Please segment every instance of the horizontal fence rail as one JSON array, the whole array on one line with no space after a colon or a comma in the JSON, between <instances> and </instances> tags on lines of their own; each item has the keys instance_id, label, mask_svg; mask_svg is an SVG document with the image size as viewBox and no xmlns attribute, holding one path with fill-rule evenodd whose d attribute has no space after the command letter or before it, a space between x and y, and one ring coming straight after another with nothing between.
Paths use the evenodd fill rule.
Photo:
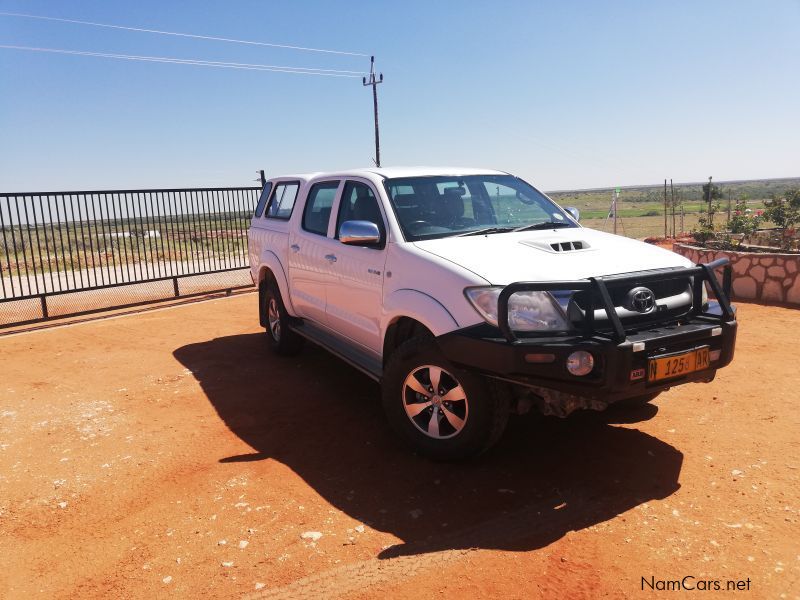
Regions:
<instances>
[{"instance_id":1,"label":"horizontal fence rail","mask_svg":"<svg viewBox=\"0 0 800 600\"><path fill-rule=\"evenodd\" d=\"M92 302L101 296L87 292L119 288L111 305L127 305L152 300L143 286L134 291L137 284L171 284L172 296L205 291L199 288L229 289L250 283L249 275L241 271L247 268L247 228L260 191L259 187L243 187L16 193L0 193L0 326L51 317L55 297L72 295L71 308L60 306L58 314L85 312L100 308ZM15 312L2 304L12 302L21 309ZM180 289L190 279L194 282L185 292ZM35 304L39 314L30 314ZM239 270L238 279L229 273ZM121 292L126 285L131 294ZM99 304L110 304L107 298Z\"/></svg>"}]
</instances>

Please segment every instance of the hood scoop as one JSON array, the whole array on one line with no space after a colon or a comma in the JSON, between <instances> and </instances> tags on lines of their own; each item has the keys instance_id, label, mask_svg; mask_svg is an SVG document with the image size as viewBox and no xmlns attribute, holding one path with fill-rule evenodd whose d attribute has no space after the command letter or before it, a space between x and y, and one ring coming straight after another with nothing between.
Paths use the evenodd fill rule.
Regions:
<instances>
[{"instance_id":1,"label":"hood scoop","mask_svg":"<svg viewBox=\"0 0 800 600\"><path fill-rule=\"evenodd\" d=\"M538 249L553 253L560 253L586 250L592 247L586 241L580 240L563 241L559 240L530 240L520 242L521 244Z\"/></svg>"}]
</instances>

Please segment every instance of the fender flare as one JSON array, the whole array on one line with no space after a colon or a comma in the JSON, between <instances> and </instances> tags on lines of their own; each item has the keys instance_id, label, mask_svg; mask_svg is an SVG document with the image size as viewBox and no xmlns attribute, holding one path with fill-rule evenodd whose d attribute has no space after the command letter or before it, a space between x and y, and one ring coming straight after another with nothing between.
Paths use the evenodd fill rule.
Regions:
<instances>
[{"instance_id":1,"label":"fender flare","mask_svg":"<svg viewBox=\"0 0 800 600\"><path fill-rule=\"evenodd\" d=\"M265 250L260 258L258 278L259 290L261 283L265 277L265 270L271 271L278 285L282 300L287 311L292 316L296 316L289 290L287 274L279 257L273 252L269 250Z\"/></svg>"},{"instance_id":2,"label":"fender flare","mask_svg":"<svg viewBox=\"0 0 800 600\"><path fill-rule=\"evenodd\" d=\"M459 328L459 324L450 312L437 300L433 297L417 290L409 289L399 289L388 295L384 302L384 309L381 324L382 338L385 338L386 332L392 322L401 317L408 317L417 320L430 330L433 335L437 337Z\"/></svg>"}]
</instances>

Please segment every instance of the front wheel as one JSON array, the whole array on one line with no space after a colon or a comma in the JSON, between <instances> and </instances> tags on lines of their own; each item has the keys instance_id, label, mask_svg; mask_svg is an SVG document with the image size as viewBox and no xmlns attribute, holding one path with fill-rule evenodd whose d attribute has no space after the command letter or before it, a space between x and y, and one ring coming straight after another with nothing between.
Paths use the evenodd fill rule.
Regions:
<instances>
[{"instance_id":1,"label":"front wheel","mask_svg":"<svg viewBox=\"0 0 800 600\"><path fill-rule=\"evenodd\" d=\"M505 428L509 412L509 398L480 376L456 368L445 359L434 340L430 338L414 338L404 343L391 355L385 369L382 390L383 405L390 425L403 440L419 453L437 460L452 460L466 458L480 454L492 446L500 437Z\"/></svg>"}]
</instances>

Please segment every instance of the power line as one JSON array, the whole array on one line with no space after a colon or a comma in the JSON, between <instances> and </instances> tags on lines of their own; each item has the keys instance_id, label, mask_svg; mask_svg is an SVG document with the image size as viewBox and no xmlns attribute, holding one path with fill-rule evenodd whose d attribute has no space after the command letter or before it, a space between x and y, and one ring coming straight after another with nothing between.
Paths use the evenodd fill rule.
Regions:
<instances>
[{"instance_id":1,"label":"power line","mask_svg":"<svg viewBox=\"0 0 800 600\"><path fill-rule=\"evenodd\" d=\"M52 21L132 31L207 40L287 49L314 52L363 57L368 57L368 54L344 51L297 46L221 37L168 31L133 27L63 18L0 11L0 16L4 16Z\"/></svg>"},{"instance_id":2,"label":"power line","mask_svg":"<svg viewBox=\"0 0 800 600\"><path fill-rule=\"evenodd\" d=\"M10 45L0 45L0 49L5 49L84 56L137 61L224 68L278 72L311 75L317 75L334 77L359 78L361 72L330 69L313 68L228 62L210 61L198 59L184 59L169 57L144 56L96 52Z\"/></svg>"}]
</instances>

